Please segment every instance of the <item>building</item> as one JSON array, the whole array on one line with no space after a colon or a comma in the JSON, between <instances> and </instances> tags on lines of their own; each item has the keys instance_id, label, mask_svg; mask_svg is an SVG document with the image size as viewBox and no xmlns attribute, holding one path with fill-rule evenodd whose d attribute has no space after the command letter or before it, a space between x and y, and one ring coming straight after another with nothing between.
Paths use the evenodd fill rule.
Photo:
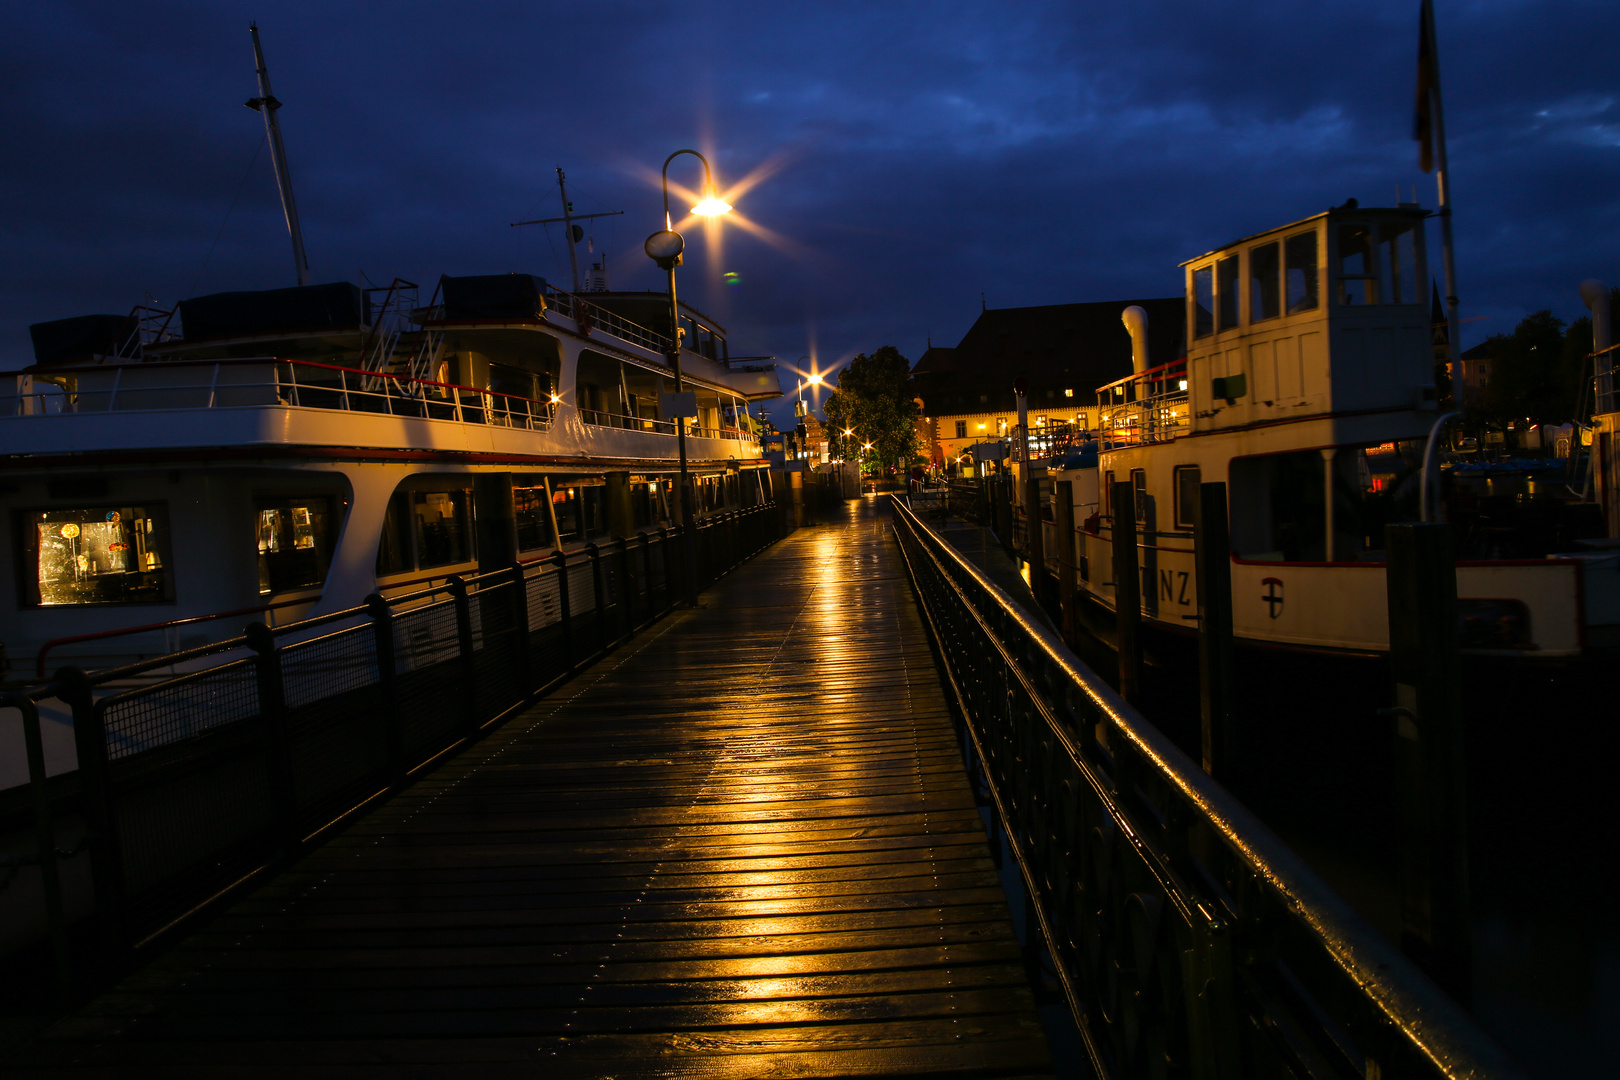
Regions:
<instances>
[{"instance_id":1,"label":"building","mask_svg":"<svg viewBox=\"0 0 1620 1080\"><path fill-rule=\"evenodd\" d=\"M1461 353L1458 362L1461 368L1461 384L1469 401L1478 401L1477 394L1481 393L1488 386L1493 359L1491 352L1491 343L1488 339ZM1452 373L1453 386L1459 385L1455 369Z\"/></svg>"},{"instance_id":2,"label":"building","mask_svg":"<svg viewBox=\"0 0 1620 1080\"><path fill-rule=\"evenodd\" d=\"M1097 387L1132 374L1131 339L1120 318L1125 307L1136 305L1148 312L1149 366L1167 363L1185 356L1183 298L1171 297L985 310L956 347L930 347L912 368L912 379L927 418L925 444L934 463L947 467L961 459L973 444L1009 439L1018 421L1013 382L1020 377L1029 379L1028 409L1032 428L1062 422L1093 431L1098 419Z\"/></svg>"}]
</instances>

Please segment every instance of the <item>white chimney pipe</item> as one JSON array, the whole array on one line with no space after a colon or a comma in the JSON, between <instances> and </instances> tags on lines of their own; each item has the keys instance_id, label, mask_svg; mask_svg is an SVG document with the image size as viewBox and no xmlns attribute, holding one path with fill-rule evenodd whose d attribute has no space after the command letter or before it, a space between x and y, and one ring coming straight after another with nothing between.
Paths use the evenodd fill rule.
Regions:
<instances>
[{"instance_id":1,"label":"white chimney pipe","mask_svg":"<svg viewBox=\"0 0 1620 1080\"><path fill-rule=\"evenodd\" d=\"M1147 339L1148 314L1141 306L1131 305L1122 311L1122 322L1131 336L1133 367L1134 373L1139 374L1147 370L1149 363Z\"/></svg>"}]
</instances>

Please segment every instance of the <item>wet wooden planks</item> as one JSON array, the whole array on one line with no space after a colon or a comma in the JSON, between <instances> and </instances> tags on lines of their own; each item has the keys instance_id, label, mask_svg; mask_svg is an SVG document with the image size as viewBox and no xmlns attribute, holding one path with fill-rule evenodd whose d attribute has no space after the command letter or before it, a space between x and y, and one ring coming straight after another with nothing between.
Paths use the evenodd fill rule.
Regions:
<instances>
[{"instance_id":1,"label":"wet wooden planks","mask_svg":"<svg viewBox=\"0 0 1620 1080\"><path fill-rule=\"evenodd\" d=\"M705 594L702 608L670 618L245 898L31 1045L14 1065L29 1072L117 1075L498 1076L658 1076L1047 1075L1050 1063L1004 903L967 786L918 613L884 520L865 499L835 524L800 530Z\"/></svg>"}]
</instances>

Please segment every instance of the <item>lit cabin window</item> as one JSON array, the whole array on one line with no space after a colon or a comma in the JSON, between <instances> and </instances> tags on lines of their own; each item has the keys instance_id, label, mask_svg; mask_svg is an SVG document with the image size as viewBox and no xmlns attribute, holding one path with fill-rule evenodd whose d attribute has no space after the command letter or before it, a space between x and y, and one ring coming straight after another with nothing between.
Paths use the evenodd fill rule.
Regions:
<instances>
[{"instance_id":1,"label":"lit cabin window","mask_svg":"<svg viewBox=\"0 0 1620 1080\"><path fill-rule=\"evenodd\" d=\"M1380 227L1379 244L1379 268L1385 284L1384 301L1391 304L1407 304L1421 302L1416 264L1415 227L1410 223L1387 223Z\"/></svg>"},{"instance_id":2,"label":"lit cabin window","mask_svg":"<svg viewBox=\"0 0 1620 1080\"><path fill-rule=\"evenodd\" d=\"M29 546L38 605L54 606L157 602L172 598L167 567L167 517L163 505L46 510L32 513L23 537Z\"/></svg>"},{"instance_id":3,"label":"lit cabin window","mask_svg":"<svg viewBox=\"0 0 1620 1080\"><path fill-rule=\"evenodd\" d=\"M1195 321L1195 337L1204 337L1213 333L1214 289L1214 276L1213 267L1207 266L1193 270L1193 285Z\"/></svg>"},{"instance_id":4,"label":"lit cabin window","mask_svg":"<svg viewBox=\"0 0 1620 1080\"><path fill-rule=\"evenodd\" d=\"M1277 317L1281 314L1280 293L1280 249L1278 243L1274 242L1252 248L1249 253L1250 288L1251 306L1250 321L1254 322Z\"/></svg>"},{"instance_id":5,"label":"lit cabin window","mask_svg":"<svg viewBox=\"0 0 1620 1080\"><path fill-rule=\"evenodd\" d=\"M1338 227L1338 249L1339 269L1338 297L1340 305L1364 305L1378 303L1378 287L1371 229L1363 224L1345 224Z\"/></svg>"},{"instance_id":6,"label":"lit cabin window","mask_svg":"<svg viewBox=\"0 0 1620 1080\"><path fill-rule=\"evenodd\" d=\"M333 520L330 497L258 500L255 505L258 555L259 594L320 587L324 582L332 550Z\"/></svg>"},{"instance_id":7,"label":"lit cabin window","mask_svg":"<svg viewBox=\"0 0 1620 1080\"><path fill-rule=\"evenodd\" d=\"M1217 331L1224 331L1236 328L1239 324L1239 258L1235 255L1216 260L1216 288L1219 316Z\"/></svg>"},{"instance_id":8,"label":"lit cabin window","mask_svg":"<svg viewBox=\"0 0 1620 1080\"><path fill-rule=\"evenodd\" d=\"M1318 276L1317 234L1313 231L1287 238L1285 243L1287 308L1289 314L1318 309L1319 304Z\"/></svg>"}]
</instances>

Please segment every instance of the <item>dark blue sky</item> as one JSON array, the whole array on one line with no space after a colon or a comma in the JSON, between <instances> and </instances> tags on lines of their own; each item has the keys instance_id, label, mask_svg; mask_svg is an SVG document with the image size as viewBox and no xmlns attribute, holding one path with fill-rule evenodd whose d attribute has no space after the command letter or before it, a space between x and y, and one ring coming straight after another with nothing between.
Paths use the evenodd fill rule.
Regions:
<instances>
[{"instance_id":1,"label":"dark blue sky","mask_svg":"<svg viewBox=\"0 0 1620 1080\"><path fill-rule=\"evenodd\" d=\"M556 214L555 166L568 170L577 210L626 210L595 230L620 289L659 285L639 242L660 223L655 171L668 152L690 144L711 151L724 188L757 171L767 175L732 200L763 234L726 226L718 250L693 229L680 282L686 296L729 326L734 352L818 355L823 367L890 343L915 360L927 339L954 345L986 301L997 307L1177 294L1181 259L1351 198L1387 206L1402 183L1434 205L1434 180L1419 171L1410 135L1418 0L1343 3L862 3L320 4L12 4L0 50L0 104L7 122L1 174L0 364L29 362L28 323L217 291L292 284L291 256L259 119L241 103L255 93L247 22L260 22L316 281L409 278L430 287L439 274L521 271L568 283L560 230L509 229L509 221ZM1575 288L1584 277L1620 278L1620 4L1437 0L1454 180L1462 310L1468 344L1543 306L1570 320L1582 313ZM689 158L675 176L697 185Z\"/></svg>"}]
</instances>

